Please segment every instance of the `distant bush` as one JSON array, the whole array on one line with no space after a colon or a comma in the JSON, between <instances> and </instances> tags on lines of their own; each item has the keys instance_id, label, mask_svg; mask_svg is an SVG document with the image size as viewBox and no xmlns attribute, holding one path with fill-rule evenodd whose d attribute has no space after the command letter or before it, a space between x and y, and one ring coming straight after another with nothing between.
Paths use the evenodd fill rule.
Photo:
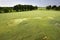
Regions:
<instances>
[{"instance_id":1,"label":"distant bush","mask_svg":"<svg viewBox=\"0 0 60 40\"><path fill-rule=\"evenodd\" d=\"M59 6L55 8L57 9L55 10L60 10L60 6Z\"/></svg>"},{"instance_id":2,"label":"distant bush","mask_svg":"<svg viewBox=\"0 0 60 40\"><path fill-rule=\"evenodd\" d=\"M49 10L51 9L51 5L50 5L45 8Z\"/></svg>"},{"instance_id":3,"label":"distant bush","mask_svg":"<svg viewBox=\"0 0 60 40\"><path fill-rule=\"evenodd\" d=\"M4 14L5 13L8 13L10 11L7 9L3 9Z\"/></svg>"},{"instance_id":4,"label":"distant bush","mask_svg":"<svg viewBox=\"0 0 60 40\"><path fill-rule=\"evenodd\" d=\"M0 9L0 13L3 13L1 11Z\"/></svg>"},{"instance_id":5,"label":"distant bush","mask_svg":"<svg viewBox=\"0 0 60 40\"><path fill-rule=\"evenodd\" d=\"M20 5L16 5L12 8L18 12L21 11L26 11L35 10L39 7L35 6L29 5L22 5L18 4Z\"/></svg>"},{"instance_id":6,"label":"distant bush","mask_svg":"<svg viewBox=\"0 0 60 40\"><path fill-rule=\"evenodd\" d=\"M3 13L14 12L12 11L16 12L14 11L18 12L25 11L29 11L38 9L38 7L37 6L27 5L23 5L18 4L18 5L13 6L15 7L0 7L0 13Z\"/></svg>"},{"instance_id":7,"label":"distant bush","mask_svg":"<svg viewBox=\"0 0 60 40\"><path fill-rule=\"evenodd\" d=\"M55 5L53 5L52 8L54 10L56 10L57 6Z\"/></svg>"},{"instance_id":8,"label":"distant bush","mask_svg":"<svg viewBox=\"0 0 60 40\"><path fill-rule=\"evenodd\" d=\"M53 6L50 5L45 8L48 10L59 10L60 12L60 6L53 5Z\"/></svg>"}]
</instances>

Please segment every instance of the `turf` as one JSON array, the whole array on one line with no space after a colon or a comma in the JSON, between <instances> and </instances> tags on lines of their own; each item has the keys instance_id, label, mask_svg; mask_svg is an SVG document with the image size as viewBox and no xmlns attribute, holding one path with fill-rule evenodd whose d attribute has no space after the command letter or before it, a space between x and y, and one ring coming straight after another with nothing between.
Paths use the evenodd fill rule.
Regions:
<instances>
[{"instance_id":1,"label":"turf","mask_svg":"<svg viewBox=\"0 0 60 40\"><path fill-rule=\"evenodd\" d=\"M0 14L0 40L45 40L44 37L46 37L46 40L60 40L60 17L59 19L60 15L60 11L46 10L34 10L32 11L17 12L9 13Z\"/></svg>"}]
</instances>

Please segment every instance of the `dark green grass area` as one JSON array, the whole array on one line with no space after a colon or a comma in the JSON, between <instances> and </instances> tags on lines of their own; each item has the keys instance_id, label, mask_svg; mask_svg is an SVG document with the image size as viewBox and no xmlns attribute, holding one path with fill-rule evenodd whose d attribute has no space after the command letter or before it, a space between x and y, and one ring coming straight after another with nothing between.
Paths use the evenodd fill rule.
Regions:
<instances>
[{"instance_id":1,"label":"dark green grass area","mask_svg":"<svg viewBox=\"0 0 60 40\"><path fill-rule=\"evenodd\" d=\"M55 11L49 10L51 11L45 10L41 10L43 11L37 10L33 10L35 11L21 12L16 12L8 14L7 13L5 14L0 14L0 40L43 40L43 39L46 35L47 39L45 40L49 39L47 40L60 40L60 17L59 19L60 15L60 12L59 11ZM41 17L41 19L30 19L26 21L24 21L16 25L10 26L8 26L7 22L10 22L10 20L18 19L27 18L34 18L35 17Z\"/></svg>"}]
</instances>

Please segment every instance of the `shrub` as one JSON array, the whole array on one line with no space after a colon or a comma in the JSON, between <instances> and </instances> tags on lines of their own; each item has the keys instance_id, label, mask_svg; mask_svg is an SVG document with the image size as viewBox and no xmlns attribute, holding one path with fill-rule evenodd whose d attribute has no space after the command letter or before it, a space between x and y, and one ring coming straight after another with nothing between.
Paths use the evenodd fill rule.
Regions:
<instances>
[{"instance_id":1,"label":"shrub","mask_svg":"<svg viewBox=\"0 0 60 40\"><path fill-rule=\"evenodd\" d=\"M55 8L57 9L55 10L59 10L60 12L60 6L59 6Z\"/></svg>"},{"instance_id":2,"label":"shrub","mask_svg":"<svg viewBox=\"0 0 60 40\"><path fill-rule=\"evenodd\" d=\"M57 6L55 5L51 7L53 8L51 9L56 10Z\"/></svg>"},{"instance_id":3,"label":"shrub","mask_svg":"<svg viewBox=\"0 0 60 40\"><path fill-rule=\"evenodd\" d=\"M4 13L8 13L10 11L7 9L8 8L4 9L3 10Z\"/></svg>"},{"instance_id":4,"label":"shrub","mask_svg":"<svg viewBox=\"0 0 60 40\"><path fill-rule=\"evenodd\" d=\"M50 5L45 8L49 10L51 9L51 5Z\"/></svg>"}]
</instances>

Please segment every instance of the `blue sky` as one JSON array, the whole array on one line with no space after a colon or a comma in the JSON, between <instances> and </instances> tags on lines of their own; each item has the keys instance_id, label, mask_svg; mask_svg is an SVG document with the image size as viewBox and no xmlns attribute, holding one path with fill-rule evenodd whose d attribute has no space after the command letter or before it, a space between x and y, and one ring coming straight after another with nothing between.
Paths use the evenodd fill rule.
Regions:
<instances>
[{"instance_id":1,"label":"blue sky","mask_svg":"<svg viewBox=\"0 0 60 40\"><path fill-rule=\"evenodd\" d=\"M56 6L60 5L60 0L0 0L0 6L13 6L19 4L24 4L35 5L39 6L44 7L48 5L58 5Z\"/></svg>"}]
</instances>

